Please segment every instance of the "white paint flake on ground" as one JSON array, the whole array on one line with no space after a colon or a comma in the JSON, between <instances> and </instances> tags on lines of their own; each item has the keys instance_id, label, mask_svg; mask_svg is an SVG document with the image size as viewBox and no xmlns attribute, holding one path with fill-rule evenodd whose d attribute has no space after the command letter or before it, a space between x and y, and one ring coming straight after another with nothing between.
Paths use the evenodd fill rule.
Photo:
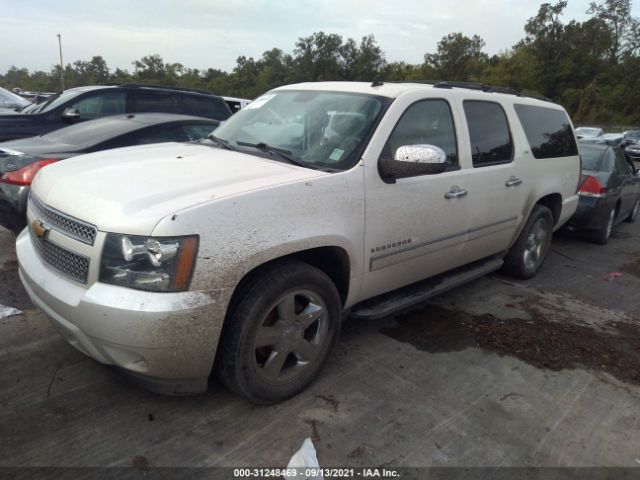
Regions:
<instances>
[{"instance_id":1,"label":"white paint flake on ground","mask_svg":"<svg viewBox=\"0 0 640 480\"><path fill-rule=\"evenodd\" d=\"M21 315L23 312L15 308L6 306L1 304L0 305L0 318L3 318L17 315Z\"/></svg>"}]
</instances>

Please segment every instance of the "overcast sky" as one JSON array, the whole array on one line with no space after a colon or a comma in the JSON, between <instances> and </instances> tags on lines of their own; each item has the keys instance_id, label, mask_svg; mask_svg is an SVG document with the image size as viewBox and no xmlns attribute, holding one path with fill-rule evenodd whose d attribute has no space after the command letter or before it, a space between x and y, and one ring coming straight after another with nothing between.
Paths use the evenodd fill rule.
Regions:
<instances>
[{"instance_id":1,"label":"overcast sky","mask_svg":"<svg viewBox=\"0 0 640 480\"><path fill-rule=\"evenodd\" d=\"M388 61L422 62L424 53L435 51L437 42L446 34L459 31L469 36L478 33L486 42L486 51L491 54L508 48L524 36L524 22L537 13L541 0L388 0L380 2L372 0L113 0L96 2L87 0L0 0L0 72L4 72L12 65L33 70L48 70L59 61L56 33L61 33L65 64L79 59L88 60L95 55L103 55L112 71L117 67L133 70L132 61L148 54L159 53L166 62L179 62L189 67L202 69L212 67L229 71L234 67L236 58L241 55L260 57L263 51L275 47L290 53L297 38L321 31L359 39L365 35L374 34ZM585 19L589 0L569 0L564 19ZM640 16L640 0L633 4L633 16Z\"/></svg>"}]
</instances>

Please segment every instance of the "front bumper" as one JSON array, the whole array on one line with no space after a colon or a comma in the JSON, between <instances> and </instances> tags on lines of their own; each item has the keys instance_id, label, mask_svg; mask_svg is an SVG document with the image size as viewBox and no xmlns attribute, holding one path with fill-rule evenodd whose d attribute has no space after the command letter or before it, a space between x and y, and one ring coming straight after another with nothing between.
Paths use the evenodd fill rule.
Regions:
<instances>
[{"instance_id":1,"label":"front bumper","mask_svg":"<svg viewBox=\"0 0 640 480\"><path fill-rule=\"evenodd\" d=\"M184 394L205 391L211 370L222 323L216 291L168 293L145 292L96 282L89 286L78 284L60 275L43 263L32 243L27 228L18 237L16 245L22 283L34 304L42 309L62 335L70 344L87 355L104 364L117 366L143 382L149 388L163 393Z\"/></svg>"}]
</instances>

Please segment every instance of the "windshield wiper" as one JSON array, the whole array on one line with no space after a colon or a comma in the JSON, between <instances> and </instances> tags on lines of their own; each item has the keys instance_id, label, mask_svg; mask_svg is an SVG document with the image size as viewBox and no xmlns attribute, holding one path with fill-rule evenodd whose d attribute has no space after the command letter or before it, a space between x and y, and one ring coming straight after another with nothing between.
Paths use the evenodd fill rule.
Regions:
<instances>
[{"instance_id":1,"label":"windshield wiper","mask_svg":"<svg viewBox=\"0 0 640 480\"><path fill-rule=\"evenodd\" d=\"M301 167L308 168L315 168L308 164L299 161L292 158L292 152L288 150L275 147L269 145L263 142L255 143L236 141L237 145L255 148L264 152L277 155L281 158L290 163Z\"/></svg>"},{"instance_id":2,"label":"windshield wiper","mask_svg":"<svg viewBox=\"0 0 640 480\"><path fill-rule=\"evenodd\" d=\"M227 141L217 137L212 134L210 134L206 136L206 138L212 141L217 145L223 148L228 150L237 151L237 149Z\"/></svg>"}]
</instances>

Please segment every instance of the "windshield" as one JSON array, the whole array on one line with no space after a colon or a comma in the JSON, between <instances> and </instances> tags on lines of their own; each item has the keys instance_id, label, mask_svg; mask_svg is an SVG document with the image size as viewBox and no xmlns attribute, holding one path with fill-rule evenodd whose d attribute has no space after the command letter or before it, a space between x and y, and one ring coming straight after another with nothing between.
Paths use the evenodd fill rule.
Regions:
<instances>
[{"instance_id":1,"label":"windshield","mask_svg":"<svg viewBox=\"0 0 640 480\"><path fill-rule=\"evenodd\" d=\"M271 155L267 150L251 147L246 144L258 145L263 144L285 151L293 161L315 169L346 170L357 163L360 150L388 102L387 98L364 94L318 91L272 91L258 98L219 126L213 133L216 137L243 151L264 156ZM280 158L271 152L274 159Z\"/></svg>"},{"instance_id":2,"label":"windshield","mask_svg":"<svg viewBox=\"0 0 640 480\"><path fill-rule=\"evenodd\" d=\"M41 108L41 104L32 103L20 109L20 113L25 114L32 113L38 109L40 106Z\"/></svg>"},{"instance_id":3,"label":"windshield","mask_svg":"<svg viewBox=\"0 0 640 480\"><path fill-rule=\"evenodd\" d=\"M23 107L30 104L31 102L11 92L0 87L0 108L18 108Z\"/></svg>"},{"instance_id":4,"label":"windshield","mask_svg":"<svg viewBox=\"0 0 640 480\"><path fill-rule=\"evenodd\" d=\"M610 162L604 162L606 155L605 156L606 150L602 149L588 148L583 147L579 149L582 163L582 170L596 171L609 170L606 168Z\"/></svg>"},{"instance_id":5,"label":"windshield","mask_svg":"<svg viewBox=\"0 0 640 480\"><path fill-rule=\"evenodd\" d=\"M51 97L40 105L40 107L30 112L33 113L41 113L49 111L56 108L60 105L77 96L83 92L75 91L65 91Z\"/></svg>"}]
</instances>

